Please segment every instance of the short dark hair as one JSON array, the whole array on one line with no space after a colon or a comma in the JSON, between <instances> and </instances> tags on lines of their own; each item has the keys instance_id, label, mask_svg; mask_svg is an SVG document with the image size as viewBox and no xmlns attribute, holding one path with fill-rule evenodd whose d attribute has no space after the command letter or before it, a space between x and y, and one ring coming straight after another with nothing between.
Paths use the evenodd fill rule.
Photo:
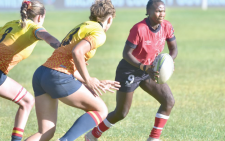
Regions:
<instances>
[{"instance_id":1,"label":"short dark hair","mask_svg":"<svg viewBox=\"0 0 225 141\"><path fill-rule=\"evenodd\" d=\"M148 8L149 10L153 4L153 3L158 2L162 2L163 4L165 3L161 0L149 0L146 7L146 15L148 15L147 10L148 12Z\"/></svg>"}]
</instances>

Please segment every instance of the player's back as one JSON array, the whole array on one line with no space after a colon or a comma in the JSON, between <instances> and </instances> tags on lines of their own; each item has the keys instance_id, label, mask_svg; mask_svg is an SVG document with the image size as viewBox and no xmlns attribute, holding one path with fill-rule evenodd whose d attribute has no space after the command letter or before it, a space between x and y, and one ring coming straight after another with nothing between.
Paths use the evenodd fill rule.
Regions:
<instances>
[{"instance_id":1,"label":"player's back","mask_svg":"<svg viewBox=\"0 0 225 141\"><path fill-rule=\"evenodd\" d=\"M95 53L97 48L103 44L105 43L106 37L105 33L100 23L91 21L87 21L85 22L80 24L71 30L63 40L60 47L53 52L52 56L48 59L44 65L45 66L50 68L54 68L54 69L65 73L72 74L76 70L73 59L72 54L72 49L83 39L88 41L91 45L91 49L90 51L86 53L84 57L86 61L93 57Z\"/></svg>"},{"instance_id":2,"label":"player's back","mask_svg":"<svg viewBox=\"0 0 225 141\"><path fill-rule=\"evenodd\" d=\"M35 30L41 27L39 26L32 21L31 20L27 20L26 22L26 26L23 28L21 27L20 20L17 20L6 23L0 30L0 64L1 64L0 68L3 72L8 73L9 70L17 64L17 63L26 58L31 54L38 40L35 36Z\"/></svg>"}]
</instances>

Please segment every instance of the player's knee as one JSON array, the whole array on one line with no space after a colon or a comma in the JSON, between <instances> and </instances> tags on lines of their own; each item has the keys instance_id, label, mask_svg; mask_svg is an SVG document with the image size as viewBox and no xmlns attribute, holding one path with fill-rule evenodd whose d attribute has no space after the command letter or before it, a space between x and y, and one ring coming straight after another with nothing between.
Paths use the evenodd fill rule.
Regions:
<instances>
[{"instance_id":1,"label":"player's knee","mask_svg":"<svg viewBox=\"0 0 225 141\"><path fill-rule=\"evenodd\" d=\"M99 109L99 113L103 120L104 119L106 118L108 114L108 110L107 106L103 106L102 106L100 111Z\"/></svg>"},{"instance_id":2,"label":"player's knee","mask_svg":"<svg viewBox=\"0 0 225 141\"><path fill-rule=\"evenodd\" d=\"M172 109L175 104L175 100L173 96L172 95L166 99L166 108L168 109Z\"/></svg>"},{"instance_id":3,"label":"player's knee","mask_svg":"<svg viewBox=\"0 0 225 141\"><path fill-rule=\"evenodd\" d=\"M41 139L43 140L47 140L45 141L49 140L47 141L52 140L50 139L54 137L55 130L56 132L56 127L52 127L51 129L45 132L43 132L39 131L40 135L41 133Z\"/></svg>"},{"instance_id":4,"label":"player's knee","mask_svg":"<svg viewBox=\"0 0 225 141\"><path fill-rule=\"evenodd\" d=\"M116 112L116 116L117 120L121 120L125 118L127 116L128 112L129 111L123 111L121 112Z\"/></svg>"},{"instance_id":5,"label":"player's knee","mask_svg":"<svg viewBox=\"0 0 225 141\"><path fill-rule=\"evenodd\" d=\"M24 100L23 98L19 104L23 109L26 109L31 110L34 105L35 101L34 97L29 93L27 93L27 94L24 98Z\"/></svg>"}]
</instances>

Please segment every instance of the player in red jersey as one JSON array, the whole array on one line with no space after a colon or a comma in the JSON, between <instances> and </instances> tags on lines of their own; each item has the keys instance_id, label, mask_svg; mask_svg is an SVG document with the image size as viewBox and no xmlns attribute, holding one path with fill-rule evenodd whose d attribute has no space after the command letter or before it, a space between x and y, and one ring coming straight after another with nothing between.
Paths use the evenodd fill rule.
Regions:
<instances>
[{"instance_id":1,"label":"player in red jersey","mask_svg":"<svg viewBox=\"0 0 225 141\"><path fill-rule=\"evenodd\" d=\"M121 88L117 91L117 95L116 99L117 103L116 107L114 111L108 114L107 118L91 131L86 134L86 138L89 138L89 141L96 140L100 137L102 133L108 129L114 124L119 121L125 118L129 111L132 102L133 96L135 89L139 86L146 92L157 100L161 104L156 114L154 127L151 132L147 141L158 141L160 137L162 130L166 123L168 119L175 102L171 90L167 84L157 84L155 81L155 77L158 77L158 72L154 72L152 69L152 64L156 56L163 51L166 40L167 42L169 53L174 60L178 54L176 40L174 34L174 30L172 26L168 21L164 20L165 14L165 6L162 0L149 0L147 6L147 14L149 17L138 23L134 25L130 32L128 39L127 39L125 47L123 51L123 58L120 62L117 68L115 80L120 82Z\"/></svg>"}]
</instances>

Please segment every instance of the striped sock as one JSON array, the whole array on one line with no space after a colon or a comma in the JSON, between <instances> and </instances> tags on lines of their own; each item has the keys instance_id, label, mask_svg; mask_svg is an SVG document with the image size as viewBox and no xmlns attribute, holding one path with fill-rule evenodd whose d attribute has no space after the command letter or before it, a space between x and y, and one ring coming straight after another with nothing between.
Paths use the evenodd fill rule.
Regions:
<instances>
[{"instance_id":1,"label":"striped sock","mask_svg":"<svg viewBox=\"0 0 225 141\"><path fill-rule=\"evenodd\" d=\"M102 122L96 127L92 130L92 133L95 138L99 138L102 134L104 132L109 129L109 128L113 126L113 124L112 124L106 119Z\"/></svg>"},{"instance_id":2,"label":"striped sock","mask_svg":"<svg viewBox=\"0 0 225 141\"><path fill-rule=\"evenodd\" d=\"M77 119L73 125L61 139L60 137L60 141L73 141L83 134L99 124L102 120L101 116L97 113L99 112L94 111L90 111L86 113Z\"/></svg>"},{"instance_id":3,"label":"striped sock","mask_svg":"<svg viewBox=\"0 0 225 141\"><path fill-rule=\"evenodd\" d=\"M149 137L157 139L159 139L164 126L165 126L166 123L169 118L169 116L164 115L157 113L155 119L155 123L150 135L149 136Z\"/></svg>"},{"instance_id":4,"label":"striped sock","mask_svg":"<svg viewBox=\"0 0 225 141\"><path fill-rule=\"evenodd\" d=\"M11 141L21 141L22 139L23 134L24 130L19 128L14 127L13 130L12 137Z\"/></svg>"}]
</instances>

